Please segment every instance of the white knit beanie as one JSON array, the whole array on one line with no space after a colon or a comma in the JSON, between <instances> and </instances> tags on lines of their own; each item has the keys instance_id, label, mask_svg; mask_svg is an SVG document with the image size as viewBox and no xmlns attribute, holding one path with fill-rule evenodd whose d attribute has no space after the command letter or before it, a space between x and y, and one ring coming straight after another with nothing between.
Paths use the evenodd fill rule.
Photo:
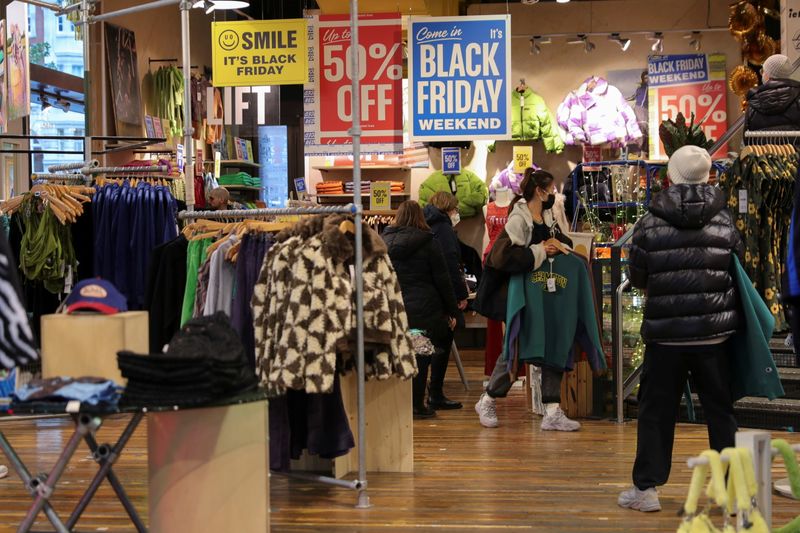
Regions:
<instances>
[{"instance_id":1,"label":"white knit beanie","mask_svg":"<svg viewBox=\"0 0 800 533\"><path fill-rule=\"evenodd\" d=\"M684 184L699 184L708 182L712 163L710 155L705 149L691 145L687 145L677 150L668 161L668 172L671 183L675 185Z\"/></svg>"},{"instance_id":2,"label":"white knit beanie","mask_svg":"<svg viewBox=\"0 0 800 533\"><path fill-rule=\"evenodd\" d=\"M787 56L780 54L776 54L769 57L763 64L763 74L769 79L788 78L791 74L791 64L789 59Z\"/></svg>"}]
</instances>

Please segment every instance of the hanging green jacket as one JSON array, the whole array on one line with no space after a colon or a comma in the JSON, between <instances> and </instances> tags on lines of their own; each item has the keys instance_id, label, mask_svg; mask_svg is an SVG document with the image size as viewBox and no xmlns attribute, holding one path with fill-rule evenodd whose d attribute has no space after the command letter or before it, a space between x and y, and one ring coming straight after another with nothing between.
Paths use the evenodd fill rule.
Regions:
<instances>
[{"instance_id":1,"label":"hanging green jacket","mask_svg":"<svg viewBox=\"0 0 800 533\"><path fill-rule=\"evenodd\" d=\"M460 174L449 176L437 171L430 175L421 185L419 191L419 204L424 208L437 191L452 192L450 184L451 177L455 180L456 188L455 195L459 203L458 211L461 217L466 218L476 216L487 202L489 194L487 184L470 170L463 169Z\"/></svg>"},{"instance_id":2,"label":"hanging green jacket","mask_svg":"<svg viewBox=\"0 0 800 533\"><path fill-rule=\"evenodd\" d=\"M512 120L512 136L514 140L542 140L545 146L546 151L550 153L561 153L565 145L559 133L558 127L552 117L543 98L534 92L529 87L522 93L513 89L511 98Z\"/></svg>"},{"instance_id":3,"label":"hanging green jacket","mask_svg":"<svg viewBox=\"0 0 800 533\"><path fill-rule=\"evenodd\" d=\"M600 337L592 285L586 262L574 254L555 256L552 261L552 275L550 260L545 261L540 268L526 274L519 274L511 277L508 289L506 332L504 344L504 358L511 366L518 352L518 361L572 371L575 361L574 348L577 342L586 353L591 367L597 371L607 368ZM547 292L547 279L551 277L555 280L556 292Z\"/></svg>"},{"instance_id":4,"label":"hanging green jacket","mask_svg":"<svg viewBox=\"0 0 800 533\"><path fill-rule=\"evenodd\" d=\"M744 327L736 332L727 343L732 349L731 383L733 400L735 401L746 396L765 397L771 400L785 395L779 374L770 349L769 342L772 337L775 323L774 317L747 275L736 254L734 254L731 268L741 304L741 320Z\"/></svg>"}]
</instances>

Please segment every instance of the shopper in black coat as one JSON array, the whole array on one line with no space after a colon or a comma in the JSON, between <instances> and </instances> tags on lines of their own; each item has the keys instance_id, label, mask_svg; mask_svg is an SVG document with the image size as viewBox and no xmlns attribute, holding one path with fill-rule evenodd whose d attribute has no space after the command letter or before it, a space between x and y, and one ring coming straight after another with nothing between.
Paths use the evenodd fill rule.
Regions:
<instances>
[{"instance_id":1,"label":"shopper in black coat","mask_svg":"<svg viewBox=\"0 0 800 533\"><path fill-rule=\"evenodd\" d=\"M800 129L800 83L788 78L791 74L791 61L784 55L776 54L767 59L763 65L762 76L764 83L760 86L751 90L747 97L747 103L745 131L795 130Z\"/></svg>"},{"instance_id":2,"label":"shopper in black coat","mask_svg":"<svg viewBox=\"0 0 800 533\"><path fill-rule=\"evenodd\" d=\"M734 254L743 255L743 247L740 235L732 223L723 192L707 184L712 160L704 149L694 146L685 146L674 153L669 162L668 171L672 185L654 198L647 214L636 225L629 257L630 278L633 285L647 293L642 333L646 345L639 395L637 456L633 470L634 487L621 493L618 500L620 506L642 511L661 510L655 486L664 485L669 477L675 426L682 393L689 373L699 395L708 423L710 447L719 451L735 444L736 423L730 386L731 376L727 339L740 325L735 283L730 273Z\"/></svg>"},{"instance_id":3,"label":"shopper in black coat","mask_svg":"<svg viewBox=\"0 0 800 533\"><path fill-rule=\"evenodd\" d=\"M388 252L400 284L410 328L424 330L438 352L449 354L452 340L452 330L458 310L444 257L438 243L425 222L422 210L417 202L407 201L400 206L394 224L385 229L382 236L388 247ZM436 413L425 405L424 398L430 357L417 355L419 373L414 379L413 387L414 415L419 418L428 418Z\"/></svg>"},{"instance_id":4,"label":"shopper in black coat","mask_svg":"<svg viewBox=\"0 0 800 533\"><path fill-rule=\"evenodd\" d=\"M424 210L425 220L430 227L443 252L454 292L454 296L458 303L458 308L460 312L466 308L468 293L464 276L461 266L461 256L459 240L453 228L460 220L458 212L458 201L455 196L447 192L440 191L434 194L430 199ZM431 370L430 403L434 409L460 409L463 404L448 399L444 396L443 386L449 360L450 349L434 357ZM456 317L457 323L463 324L463 315L459 312Z\"/></svg>"}]
</instances>

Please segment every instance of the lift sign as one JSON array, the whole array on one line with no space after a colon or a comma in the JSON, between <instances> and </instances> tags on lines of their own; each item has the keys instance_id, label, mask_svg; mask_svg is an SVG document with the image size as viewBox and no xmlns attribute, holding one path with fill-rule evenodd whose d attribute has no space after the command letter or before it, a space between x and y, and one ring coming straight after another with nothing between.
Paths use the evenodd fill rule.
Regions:
<instances>
[{"instance_id":1,"label":"lift sign","mask_svg":"<svg viewBox=\"0 0 800 533\"><path fill-rule=\"evenodd\" d=\"M305 19L220 22L212 23L212 40L214 79L214 85L218 87L302 84L307 81L308 73L307 23Z\"/></svg>"}]
</instances>

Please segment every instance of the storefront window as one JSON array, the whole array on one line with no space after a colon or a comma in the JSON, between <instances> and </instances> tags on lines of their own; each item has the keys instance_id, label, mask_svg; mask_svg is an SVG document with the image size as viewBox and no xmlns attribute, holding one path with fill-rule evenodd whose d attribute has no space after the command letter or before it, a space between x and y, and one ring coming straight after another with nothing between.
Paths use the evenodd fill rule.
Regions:
<instances>
[{"instance_id":1,"label":"storefront window","mask_svg":"<svg viewBox=\"0 0 800 533\"><path fill-rule=\"evenodd\" d=\"M35 101L31 103L30 129L31 135L69 137L84 135L84 114L71 111L66 112L59 108L48 106L43 110L41 102ZM69 154L33 153L32 166L33 172L46 172L48 166L72 162L79 162L84 160L82 153L84 143L80 140L66 139L53 140L43 139L35 139L30 142L32 150L59 151L74 151L79 153Z\"/></svg>"},{"instance_id":2,"label":"storefront window","mask_svg":"<svg viewBox=\"0 0 800 533\"><path fill-rule=\"evenodd\" d=\"M30 53L30 62L39 65L83 78L83 43L75 38L75 25L64 16L58 16L51 10L29 5L29 21L31 42Z\"/></svg>"}]
</instances>

